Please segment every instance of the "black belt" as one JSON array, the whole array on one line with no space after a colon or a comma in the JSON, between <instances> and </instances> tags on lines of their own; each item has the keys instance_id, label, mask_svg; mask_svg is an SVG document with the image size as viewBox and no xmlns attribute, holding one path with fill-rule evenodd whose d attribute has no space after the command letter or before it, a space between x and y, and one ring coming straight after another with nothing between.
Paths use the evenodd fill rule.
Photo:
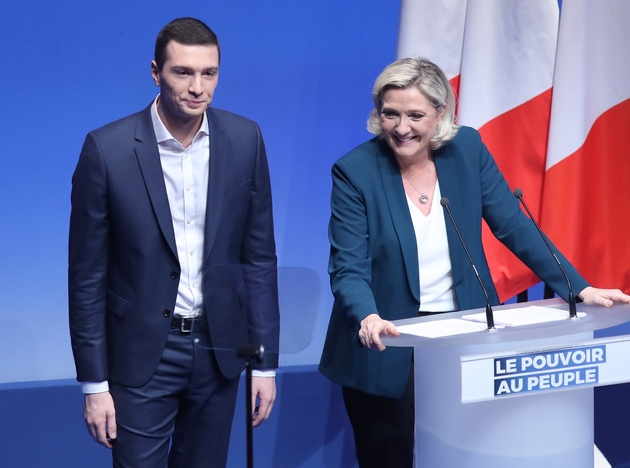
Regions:
<instances>
[{"instance_id":1,"label":"black belt","mask_svg":"<svg viewBox=\"0 0 630 468\"><path fill-rule=\"evenodd\" d=\"M171 324L171 330L183 333L187 333L203 331L207 331L207 324L205 316L201 315L202 316L191 317L173 316Z\"/></svg>"}]
</instances>

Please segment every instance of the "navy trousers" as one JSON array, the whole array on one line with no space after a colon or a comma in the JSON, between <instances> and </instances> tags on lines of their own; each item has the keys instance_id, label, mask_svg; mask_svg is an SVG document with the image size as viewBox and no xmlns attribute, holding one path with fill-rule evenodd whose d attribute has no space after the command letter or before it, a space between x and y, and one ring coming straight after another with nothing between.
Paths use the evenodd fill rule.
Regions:
<instances>
[{"instance_id":1,"label":"navy trousers","mask_svg":"<svg viewBox=\"0 0 630 468\"><path fill-rule=\"evenodd\" d=\"M221 374L210 346L208 332L181 333L177 331L171 331L161 360L153 377L143 387L133 388L110 382L110 390L115 404L117 428L117 437L113 444L113 467L118 468L202 468L225 468L239 379L227 379Z\"/></svg>"}]
</instances>

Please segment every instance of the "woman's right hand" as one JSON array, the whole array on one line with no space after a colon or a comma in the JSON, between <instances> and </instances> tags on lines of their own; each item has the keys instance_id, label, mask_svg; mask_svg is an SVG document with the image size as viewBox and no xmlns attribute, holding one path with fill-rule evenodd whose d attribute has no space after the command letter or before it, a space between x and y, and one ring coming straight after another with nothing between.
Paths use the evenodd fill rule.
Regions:
<instances>
[{"instance_id":1,"label":"woman's right hand","mask_svg":"<svg viewBox=\"0 0 630 468\"><path fill-rule=\"evenodd\" d=\"M381 319L379 315L374 313L369 315L362 320L360 324L359 337L360 341L365 347L381 351L385 350L386 348L382 343L380 339L380 335L386 335L399 336L400 334L392 322Z\"/></svg>"}]
</instances>

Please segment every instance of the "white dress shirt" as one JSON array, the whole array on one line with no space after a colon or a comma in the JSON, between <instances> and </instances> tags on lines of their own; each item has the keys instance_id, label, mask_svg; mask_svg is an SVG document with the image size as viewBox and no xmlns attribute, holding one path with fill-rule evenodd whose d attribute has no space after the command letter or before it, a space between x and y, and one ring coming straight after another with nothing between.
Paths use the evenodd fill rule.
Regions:
<instances>
[{"instance_id":1,"label":"white dress shirt","mask_svg":"<svg viewBox=\"0 0 630 468\"><path fill-rule=\"evenodd\" d=\"M194 316L202 313L203 298L202 291L202 269L204 232L208 185L209 161L209 132L207 114L203 113L203 120L200 128L189 146L185 148L171 135L161 120L157 111L156 100L151 109L151 113L173 224L181 272L174 314L181 316Z\"/></svg>"}]
</instances>

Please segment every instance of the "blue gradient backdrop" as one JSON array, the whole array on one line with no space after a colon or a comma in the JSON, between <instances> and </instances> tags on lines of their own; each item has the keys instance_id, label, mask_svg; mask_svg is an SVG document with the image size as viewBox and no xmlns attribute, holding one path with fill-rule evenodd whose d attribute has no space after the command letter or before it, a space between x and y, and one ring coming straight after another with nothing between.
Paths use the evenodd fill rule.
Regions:
<instances>
[{"instance_id":1,"label":"blue gradient backdrop","mask_svg":"<svg viewBox=\"0 0 630 468\"><path fill-rule=\"evenodd\" d=\"M299 353L282 355L282 364L312 364L318 361L332 301L326 271L328 251L327 232L331 164L340 156L370 136L364 127L371 104L370 91L374 79L383 67L394 59L400 2L392 0L333 0L299 1L289 0L147 1L131 0L46 2L30 0L6 0L0 4L0 153L0 291L2 326L0 330L0 382L74 378L74 370L68 336L66 282L70 179L86 132L145 107L158 93L149 75L155 37L162 26L175 17L194 16L206 21L217 33L222 47L220 82L213 104L258 121L267 143L275 200L275 216L280 266L307 268L317 272L323 288L311 345Z\"/></svg>"}]
</instances>

